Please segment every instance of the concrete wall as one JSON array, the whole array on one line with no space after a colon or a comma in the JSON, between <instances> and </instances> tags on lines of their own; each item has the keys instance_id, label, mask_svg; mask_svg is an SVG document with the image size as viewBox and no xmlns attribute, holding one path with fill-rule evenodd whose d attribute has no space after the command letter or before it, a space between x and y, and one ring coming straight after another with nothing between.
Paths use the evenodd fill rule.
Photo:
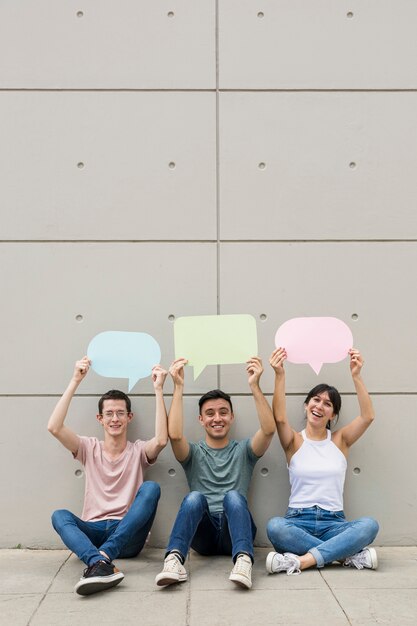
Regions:
<instances>
[{"instance_id":1,"label":"concrete wall","mask_svg":"<svg viewBox=\"0 0 417 626\"><path fill-rule=\"evenodd\" d=\"M347 516L373 515L381 522L380 545L409 545L417 541L416 401L417 393L415 268L417 261L417 90L417 4L412 0L315 0L151 0L68 0L3 0L0 5L0 164L1 239L0 243L2 368L0 377L1 547L18 545L53 547L61 546L49 523L50 511L63 506L80 513L84 480L78 464L46 431L47 418L72 373L73 362L85 353L90 338L104 330L136 330L151 333L161 345L166 367L174 357L172 316L248 312L257 318L260 354L267 363L277 326L293 316L335 315L349 324L366 360L364 374L377 410L377 422L352 450L346 484ZM243 365L207 367L195 383L187 370L186 429L190 439L200 437L196 399L207 389L220 386L234 395L236 410L235 437L251 436L257 426ZM259 529L258 544L266 544L265 527L268 517L285 512L289 489L284 457L277 440L256 467L249 500ZM153 545L164 545L186 486L182 470L167 447L148 476L162 483L162 498L152 537ZM103 379L91 371L71 406L67 424L81 434L100 435L95 417L97 396L114 385L126 390L126 381ZM302 427L302 399L318 378L308 366L288 366L289 411L295 426ZM152 436L154 407L150 379L144 379L132 390L136 419L131 428L131 438ZM335 365L324 365L319 378L339 386L344 398L342 425L358 411L346 361ZM264 392L272 393L273 373L267 366L263 380ZM168 405L173 386L166 384Z\"/></svg>"}]
</instances>

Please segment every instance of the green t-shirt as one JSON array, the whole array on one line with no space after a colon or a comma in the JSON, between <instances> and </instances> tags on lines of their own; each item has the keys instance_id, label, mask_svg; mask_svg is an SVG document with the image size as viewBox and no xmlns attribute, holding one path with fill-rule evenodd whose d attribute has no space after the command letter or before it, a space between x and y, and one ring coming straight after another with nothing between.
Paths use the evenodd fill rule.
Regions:
<instances>
[{"instance_id":1,"label":"green t-shirt","mask_svg":"<svg viewBox=\"0 0 417 626\"><path fill-rule=\"evenodd\" d=\"M221 512L223 508L223 499L225 494L232 490L236 490L246 498L254 467L259 458L253 452L250 443L250 438L239 441L231 440L226 447L219 449L211 448L203 440L196 443L190 443L190 451L188 456L182 463L187 479L191 491L197 491L205 495L211 512Z\"/></svg>"}]
</instances>

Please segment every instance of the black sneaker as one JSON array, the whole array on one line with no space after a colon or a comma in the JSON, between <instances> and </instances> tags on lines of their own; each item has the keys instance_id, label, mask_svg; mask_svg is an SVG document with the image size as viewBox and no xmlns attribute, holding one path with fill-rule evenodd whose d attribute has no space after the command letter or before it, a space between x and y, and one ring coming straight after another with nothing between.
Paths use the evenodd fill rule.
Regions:
<instances>
[{"instance_id":1,"label":"black sneaker","mask_svg":"<svg viewBox=\"0 0 417 626\"><path fill-rule=\"evenodd\" d=\"M117 569L114 564L104 560L100 560L84 570L82 578L79 581L75 586L74 591L81 595L89 595L115 586L123 580L124 574Z\"/></svg>"}]
</instances>

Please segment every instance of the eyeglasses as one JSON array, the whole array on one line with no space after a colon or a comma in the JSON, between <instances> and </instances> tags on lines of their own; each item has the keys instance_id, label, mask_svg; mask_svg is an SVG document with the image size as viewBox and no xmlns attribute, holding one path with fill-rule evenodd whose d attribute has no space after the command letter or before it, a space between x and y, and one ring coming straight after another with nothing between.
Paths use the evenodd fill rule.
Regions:
<instances>
[{"instance_id":1,"label":"eyeglasses","mask_svg":"<svg viewBox=\"0 0 417 626\"><path fill-rule=\"evenodd\" d=\"M115 411L106 411L101 415L107 420L112 419L114 415L115 416L119 419L121 419L128 415L127 411L119 410Z\"/></svg>"}]
</instances>

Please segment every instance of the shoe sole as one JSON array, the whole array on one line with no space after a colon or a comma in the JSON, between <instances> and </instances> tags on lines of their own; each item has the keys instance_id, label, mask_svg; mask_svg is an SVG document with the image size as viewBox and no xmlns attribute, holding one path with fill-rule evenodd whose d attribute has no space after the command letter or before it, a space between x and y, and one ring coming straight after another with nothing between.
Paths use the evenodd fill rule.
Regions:
<instances>
[{"instance_id":1,"label":"shoe sole","mask_svg":"<svg viewBox=\"0 0 417 626\"><path fill-rule=\"evenodd\" d=\"M179 574L178 576L171 575L164 573L160 573L162 574L157 575L155 579L155 583L159 586L166 586L177 583L186 582L187 580L187 573L183 574Z\"/></svg>"},{"instance_id":2,"label":"shoe sole","mask_svg":"<svg viewBox=\"0 0 417 626\"><path fill-rule=\"evenodd\" d=\"M371 547L372 548L368 548L370 555L372 564L372 568L370 569L376 570L378 566L378 560L377 553L375 549Z\"/></svg>"},{"instance_id":3,"label":"shoe sole","mask_svg":"<svg viewBox=\"0 0 417 626\"><path fill-rule=\"evenodd\" d=\"M242 588L249 589L252 587L252 582L248 579L241 576L237 574L230 574L229 579L231 581L236 584L240 587Z\"/></svg>"},{"instance_id":4,"label":"shoe sole","mask_svg":"<svg viewBox=\"0 0 417 626\"><path fill-rule=\"evenodd\" d=\"M267 555L266 562L266 569L268 574L272 574L275 573L273 569L272 570L272 565L273 559L276 553L277 552L271 552Z\"/></svg>"},{"instance_id":5,"label":"shoe sole","mask_svg":"<svg viewBox=\"0 0 417 626\"><path fill-rule=\"evenodd\" d=\"M123 579L125 575L119 572L112 575L104 577L94 577L82 579L75 585L74 590L77 594L84 596L93 594L97 592L106 590L119 584Z\"/></svg>"}]
</instances>

